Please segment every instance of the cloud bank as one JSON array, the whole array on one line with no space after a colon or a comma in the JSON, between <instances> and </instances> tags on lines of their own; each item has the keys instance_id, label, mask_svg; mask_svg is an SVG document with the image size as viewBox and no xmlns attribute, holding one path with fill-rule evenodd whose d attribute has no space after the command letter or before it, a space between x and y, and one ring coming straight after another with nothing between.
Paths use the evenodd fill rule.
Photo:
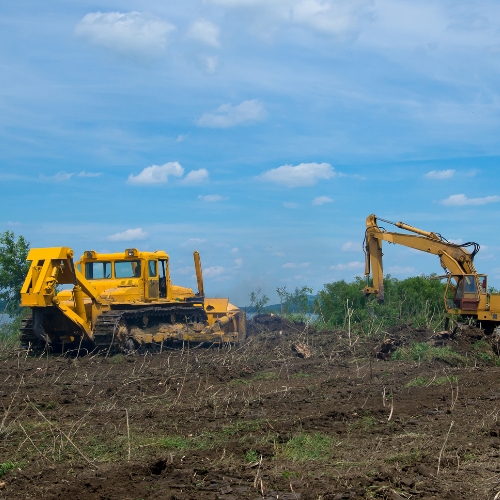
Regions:
<instances>
[{"instance_id":1,"label":"cloud bank","mask_svg":"<svg viewBox=\"0 0 500 500\"><path fill-rule=\"evenodd\" d=\"M491 203L495 203L500 201L500 196L495 195L493 196L488 196L480 198L467 198L467 196L463 194L457 194L455 195L451 195L447 198L441 201L441 204L448 206L460 206L471 205L475 206L488 204Z\"/></svg>"}]
</instances>

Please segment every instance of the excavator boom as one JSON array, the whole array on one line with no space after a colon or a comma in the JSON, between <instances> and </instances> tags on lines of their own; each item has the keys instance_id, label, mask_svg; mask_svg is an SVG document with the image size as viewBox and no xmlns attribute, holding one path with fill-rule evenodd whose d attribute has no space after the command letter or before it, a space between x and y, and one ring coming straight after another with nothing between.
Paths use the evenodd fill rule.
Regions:
<instances>
[{"instance_id":1,"label":"excavator boom","mask_svg":"<svg viewBox=\"0 0 500 500\"><path fill-rule=\"evenodd\" d=\"M477 274L473 261L474 257L479 250L479 244L471 242L460 245L448 241L438 233L422 230L401 222L396 223L381 219L372 214L366 220L365 249L365 275L367 279L367 287L364 290L365 295L375 294L380 303L384 301L382 250L382 242L386 241L390 243L401 245L439 256L441 265L447 274L458 276ZM386 231L378 226L377 219L413 233L409 234ZM370 273L373 279L373 286L368 285ZM466 247L473 246L473 251L469 252Z\"/></svg>"}]
</instances>

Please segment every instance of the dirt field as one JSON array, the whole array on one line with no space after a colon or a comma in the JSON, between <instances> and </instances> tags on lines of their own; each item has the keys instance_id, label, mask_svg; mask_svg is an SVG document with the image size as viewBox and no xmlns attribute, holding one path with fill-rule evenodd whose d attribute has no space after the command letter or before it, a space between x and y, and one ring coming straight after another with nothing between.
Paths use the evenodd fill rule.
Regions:
<instances>
[{"instance_id":1,"label":"dirt field","mask_svg":"<svg viewBox=\"0 0 500 500\"><path fill-rule=\"evenodd\" d=\"M248 342L240 348L187 348L143 356L88 356L75 359L69 355L29 357L23 352L4 354L0 361L0 475L0 499L233 499L348 499L352 498L419 499L494 499L500 490L500 392L498 359L491 349L492 339L482 338L481 330L459 329L454 336L435 336L432 331L404 328L387 333L386 345L350 340L345 332L320 332L264 315L251 322ZM313 356L302 360L291 346L298 341L309 345Z\"/></svg>"}]
</instances>

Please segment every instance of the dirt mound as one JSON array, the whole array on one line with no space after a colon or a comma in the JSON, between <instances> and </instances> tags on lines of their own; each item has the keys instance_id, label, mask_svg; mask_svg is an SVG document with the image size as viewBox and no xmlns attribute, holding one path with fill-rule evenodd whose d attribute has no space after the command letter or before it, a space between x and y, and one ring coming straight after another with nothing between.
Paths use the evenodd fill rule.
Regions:
<instances>
[{"instance_id":1,"label":"dirt mound","mask_svg":"<svg viewBox=\"0 0 500 500\"><path fill-rule=\"evenodd\" d=\"M305 323L296 323L289 320L273 314L260 314L254 316L249 320L247 322L247 333L250 335L254 335L267 332L281 332L281 334L293 334L306 328Z\"/></svg>"}]
</instances>

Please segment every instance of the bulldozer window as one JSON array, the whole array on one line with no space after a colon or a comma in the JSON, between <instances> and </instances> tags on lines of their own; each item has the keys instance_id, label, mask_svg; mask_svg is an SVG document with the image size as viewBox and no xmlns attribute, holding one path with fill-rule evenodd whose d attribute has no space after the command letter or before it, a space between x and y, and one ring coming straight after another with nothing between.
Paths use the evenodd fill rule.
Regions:
<instances>
[{"instance_id":1,"label":"bulldozer window","mask_svg":"<svg viewBox=\"0 0 500 500\"><path fill-rule=\"evenodd\" d=\"M111 262L86 262L85 265L85 275L86 279L107 279L111 278Z\"/></svg>"},{"instance_id":2,"label":"bulldozer window","mask_svg":"<svg viewBox=\"0 0 500 500\"><path fill-rule=\"evenodd\" d=\"M122 278L126 278L141 277L141 263L138 259L134 261L127 261L115 262L115 278L119 279Z\"/></svg>"},{"instance_id":3,"label":"bulldozer window","mask_svg":"<svg viewBox=\"0 0 500 500\"><path fill-rule=\"evenodd\" d=\"M148 263L149 277L156 277L157 275L157 262L154 260L149 260Z\"/></svg>"}]
</instances>

